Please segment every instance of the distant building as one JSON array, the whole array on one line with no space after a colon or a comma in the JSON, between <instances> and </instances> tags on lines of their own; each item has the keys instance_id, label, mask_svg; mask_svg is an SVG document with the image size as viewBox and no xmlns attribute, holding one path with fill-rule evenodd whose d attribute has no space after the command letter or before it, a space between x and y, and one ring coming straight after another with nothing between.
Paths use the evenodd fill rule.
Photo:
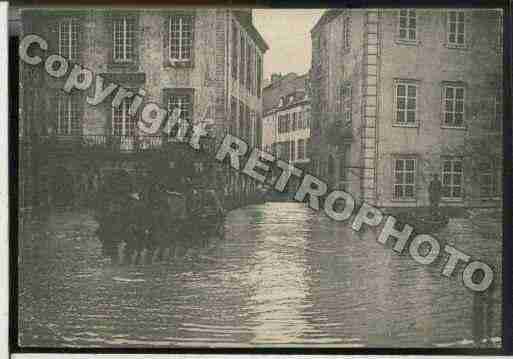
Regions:
<instances>
[{"instance_id":1,"label":"distant building","mask_svg":"<svg viewBox=\"0 0 513 359\"><path fill-rule=\"evenodd\" d=\"M263 90L264 101L263 134L262 141L263 149L276 155L280 158L302 168L307 167L310 161L309 154L310 128L310 106L308 73L300 76L294 73L290 73L286 75L276 74L271 75L272 82Z\"/></svg>"},{"instance_id":2,"label":"distant building","mask_svg":"<svg viewBox=\"0 0 513 359\"><path fill-rule=\"evenodd\" d=\"M312 159L314 172L335 188L342 188L359 198L380 206L423 206L428 204L428 184L437 173L443 185L442 205L496 205L500 200L502 176L502 15L500 10L474 9L456 10L420 9L344 10L326 10L311 32L312 44L311 85L312 89Z\"/></svg>"}]
</instances>

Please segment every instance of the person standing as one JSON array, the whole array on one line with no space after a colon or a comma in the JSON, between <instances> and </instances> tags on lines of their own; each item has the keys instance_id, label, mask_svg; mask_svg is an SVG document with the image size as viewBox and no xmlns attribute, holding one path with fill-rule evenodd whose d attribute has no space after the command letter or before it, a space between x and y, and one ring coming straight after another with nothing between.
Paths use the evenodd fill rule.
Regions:
<instances>
[{"instance_id":1,"label":"person standing","mask_svg":"<svg viewBox=\"0 0 513 359\"><path fill-rule=\"evenodd\" d=\"M438 174L434 174L433 179L430 183L429 186L428 190L429 194L429 199L431 211L432 214L437 214L438 212L439 204L441 196L442 188L442 184L438 178Z\"/></svg>"}]
</instances>

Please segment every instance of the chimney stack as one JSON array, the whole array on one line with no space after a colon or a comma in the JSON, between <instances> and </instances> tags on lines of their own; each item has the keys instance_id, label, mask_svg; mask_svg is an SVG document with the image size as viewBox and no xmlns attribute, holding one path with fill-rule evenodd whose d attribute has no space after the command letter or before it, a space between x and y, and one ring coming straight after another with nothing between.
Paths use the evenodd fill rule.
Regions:
<instances>
[{"instance_id":1,"label":"chimney stack","mask_svg":"<svg viewBox=\"0 0 513 359\"><path fill-rule=\"evenodd\" d=\"M271 83L274 83L280 80L281 80L282 76L282 74L280 73L272 73L271 76Z\"/></svg>"},{"instance_id":2,"label":"chimney stack","mask_svg":"<svg viewBox=\"0 0 513 359\"><path fill-rule=\"evenodd\" d=\"M238 14L239 19L243 25L251 25L253 24L252 17L252 9L242 9L240 8L233 11Z\"/></svg>"}]
</instances>

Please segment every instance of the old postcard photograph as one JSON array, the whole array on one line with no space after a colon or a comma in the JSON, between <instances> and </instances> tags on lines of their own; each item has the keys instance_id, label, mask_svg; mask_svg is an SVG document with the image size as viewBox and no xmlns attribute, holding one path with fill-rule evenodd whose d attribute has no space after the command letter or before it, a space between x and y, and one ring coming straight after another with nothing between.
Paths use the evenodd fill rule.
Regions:
<instances>
[{"instance_id":1,"label":"old postcard photograph","mask_svg":"<svg viewBox=\"0 0 513 359\"><path fill-rule=\"evenodd\" d=\"M11 103L11 121L16 124L17 162L16 314L16 345L22 348L447 348L498 349L502 348L503 143L503 10L495 8L434 8L282 9L207 7L142 7L13 7L9 8L10 70L14 71L18 100Z\"/></svg>"}]
</instances>

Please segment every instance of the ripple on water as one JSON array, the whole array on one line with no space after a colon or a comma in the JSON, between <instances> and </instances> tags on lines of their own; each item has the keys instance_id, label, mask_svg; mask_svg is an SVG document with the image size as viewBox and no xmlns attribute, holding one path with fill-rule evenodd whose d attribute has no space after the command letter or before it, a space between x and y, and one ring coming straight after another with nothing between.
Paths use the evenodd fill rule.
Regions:
<instances>
[{"instance_id":1,"label":"ripple on water","mask_svg":"<svg viewBox=\"0 0 513 359\"><path fill-rule=\"evenodd\" d=\"M429 346L442 347L475 346L472 337L472 298L459 281L440 277L438 268L423 268L378 243L372 231L356 235L344 224L334 222L297 203L267 203L230 212L227 216L224 239L209 239L205 245L194 241L180 244L178 259L169 262L125 267L113 266L101 257L99 242L93 237L85 237L70 244L66 235L58 235L46 242L23 246L19 288L21 314L19 330L22 345L60 346L184 346L191 347L300 346L333 347L394 346ZM475 239L470 227L460 220L441 235L457 242L466 253L480 255L491 243ZM493 327L492 345L500 346L500 326ZM93 220L81 222L92 227ZM500 306L496 303L495 312L500 314Z\"/></svg>"}]
</instances>

